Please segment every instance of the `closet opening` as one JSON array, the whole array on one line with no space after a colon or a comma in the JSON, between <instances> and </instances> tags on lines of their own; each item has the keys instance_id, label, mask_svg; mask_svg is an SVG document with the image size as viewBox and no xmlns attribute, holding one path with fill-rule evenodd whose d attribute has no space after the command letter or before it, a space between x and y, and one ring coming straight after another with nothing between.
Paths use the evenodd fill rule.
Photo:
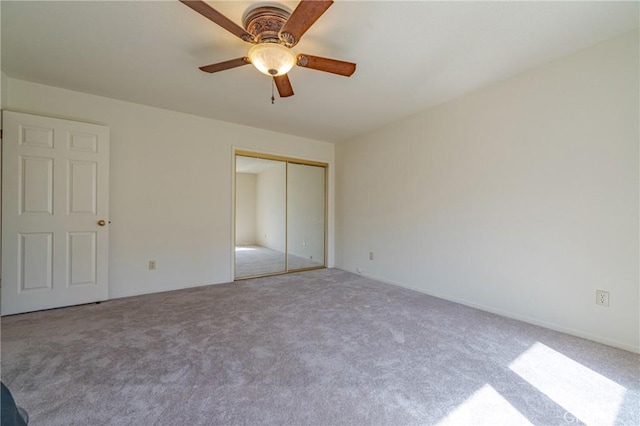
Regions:
<instances>
[{"instance_id":1,"label":"closet opening","mask_svg":"<svg viewBox=\"0 0 640 426\"><path fill-rule=\"evenodd\" d=\"M327 168L329 164L243 151L235 151L235 193L234 276L236 280L322 268L326 267L327 249Z\"/></svg>"}]
</instances>

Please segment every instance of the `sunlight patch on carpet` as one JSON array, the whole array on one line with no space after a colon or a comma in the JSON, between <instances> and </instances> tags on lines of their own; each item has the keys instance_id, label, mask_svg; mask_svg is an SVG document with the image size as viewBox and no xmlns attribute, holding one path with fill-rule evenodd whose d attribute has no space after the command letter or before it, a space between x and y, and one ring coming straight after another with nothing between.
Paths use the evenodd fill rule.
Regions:
<instances>
[{"instance_id":1,"label":"sunlight patch on carpet","mask_svg":"<svg viewBox=\"0 0 640 426\"><path fill-rule=\"evenodd\" d=\"M531 425L532 423L493 388L487 384L482 387L460 405L444 419L438 423L438 426L469 425L496 425L494 426L507 425L511 426L520 425Z\"/></svg>"},{"instance_id":2,"label":"sunlight patch on carpet","mask_svg":"<svg viewBox=\"0 0 640 426\"><path fill-rule=\"evenodd\" d=\"M586 424L601 425L612 425L616 423L617 415L625 396L626 388L541 343L537 342L510 364L510 369L566 410L570 414Z\"/></svg>"}]
</instances>

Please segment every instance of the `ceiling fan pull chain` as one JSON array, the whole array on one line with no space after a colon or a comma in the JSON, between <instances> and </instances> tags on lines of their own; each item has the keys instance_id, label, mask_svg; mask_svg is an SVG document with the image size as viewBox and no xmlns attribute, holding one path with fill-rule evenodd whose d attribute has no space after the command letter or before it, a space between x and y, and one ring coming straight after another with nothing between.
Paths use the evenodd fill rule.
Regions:
<instances>
[{"instance_id":1,"label":"ceiling fan pull chain","mask_svg":"<svg viewBox=\"0 0 640 426\"><path fill-rule=\"evenodd\" d=\"M275 78L272 78L272 90L271 103L274 104L275 99L274 94L275 82Z\"/></svg>"}]
</instances>

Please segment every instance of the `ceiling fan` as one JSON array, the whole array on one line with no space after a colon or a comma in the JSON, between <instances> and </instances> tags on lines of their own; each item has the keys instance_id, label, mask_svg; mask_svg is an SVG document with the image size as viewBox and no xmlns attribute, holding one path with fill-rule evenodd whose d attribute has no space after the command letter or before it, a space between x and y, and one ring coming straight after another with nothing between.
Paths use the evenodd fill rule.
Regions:
<instances>
[{"instance_id":1,"label":"ceiling fan","mask_svg":"<svg viewBox=\"0 0 640 426\"><path fill-rule=\"evenodd\" d=\"M272 76L280 97L288 97L294 95L293 89L287 74L294 65L349 77L355 72L356 64L349 62L303 54L295 55L291 49L297 44L302 36L329 7L333 4L333 0L302 0L292 13L278 6L258 6L246 13L243 21L244 29L201 0L179 0L184 4L243 40L254 45L246 56L200 67L203 72L213 73L249 64L253 64L260 72Z\"/></svg>"}]
</instances>

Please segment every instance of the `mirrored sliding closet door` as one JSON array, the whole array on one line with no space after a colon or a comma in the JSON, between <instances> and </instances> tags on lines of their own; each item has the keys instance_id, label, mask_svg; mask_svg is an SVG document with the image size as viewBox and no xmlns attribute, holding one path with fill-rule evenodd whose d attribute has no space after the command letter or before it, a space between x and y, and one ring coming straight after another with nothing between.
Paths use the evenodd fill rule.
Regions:
<instances>
[{"instance_id":1,"label":"mirrored sliding closet door","mask_svg":"<svg viewBox=\"0 0 640 426\"><path fill-rule=\"evenodd\" d=\"M294 271L325 267L326 231L326 164L305 162L298 160L242 152L236 153L235 176L235 279L279 274Z\"/></svg>"},{"instance_id":2,"label":"mirrored sliding closet door","mask_svg":"<svg viewBox=\"0 0 640 426\"><path fill-rule=\"evenodd\" d=\"M321 167L301 164L289 163L287 177L287 251L288 255L287 260L288 269L293 270L324 266L325 236L325 167Z\"/></svg>"}]
</instances>

